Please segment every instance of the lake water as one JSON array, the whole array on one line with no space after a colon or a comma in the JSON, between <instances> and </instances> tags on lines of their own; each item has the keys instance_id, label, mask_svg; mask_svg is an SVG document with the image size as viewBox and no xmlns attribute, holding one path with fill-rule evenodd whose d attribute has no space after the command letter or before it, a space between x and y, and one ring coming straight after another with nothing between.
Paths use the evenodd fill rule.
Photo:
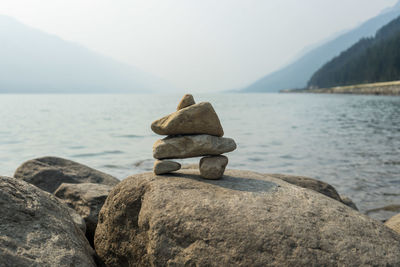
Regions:
<instances>
[{"instance_id":1,"label":"lake water","mask_svg":"<svg viewBox=\"0 0 400 267\"><path fill-rule=\"evenodd\" d=\"M238 145L237 151L227 154L230 160L228 168L246 169L267 173L283 173L310 176L330 183L342 194L349 196L362 211L392 204L400 204L400 97L340 95L284 94L203 94L194 96L197 102L208 101L212 103L219 116L225 132L225 136L234 138ZM152 145L159 137L150 131L150 122L174 111L182 95L0 95L0 174L11 176L17 167L26 160L49 155L64 157L93 167L122 179L129 175L151 170L153 162L152 155ZM185 163L196 163L198 159L179 161Z\"/></svg>"}]
</instances>

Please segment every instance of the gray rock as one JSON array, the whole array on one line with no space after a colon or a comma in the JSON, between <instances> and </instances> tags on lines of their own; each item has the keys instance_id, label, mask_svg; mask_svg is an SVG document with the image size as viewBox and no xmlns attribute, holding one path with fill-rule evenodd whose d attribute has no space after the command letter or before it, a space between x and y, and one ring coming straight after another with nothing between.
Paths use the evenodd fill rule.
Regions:
<instances>
[{"instance_id":1,"label":"gray rock","mask_svg":"<svg viewBox=\"0 0 400 267\"><path fill-rule=\"evenodd\" d=\"M208 102L201 102L177 111L158 120L154 121L151 125L151 129L156 133L160 135L169 135L192 134L206 134L218 136L223 136L224 133L221 124L217 115L211 104Z\"/></svg>"},{"instance_id":2,"label":"gray rock","mask_svg":"<svg viewBox=\"0 0 400 267\"><path fill-rule=\"evenodd\" d=\"M77 212L83 218L86 225L86 236L91 245L93 246L94 235L98 220L98 216L99 212L112 188L111 186L99 184L90 183L72 184L64 183L54 192L55 196L62 200L66 204Z\"/></svg>"},{"instance_id":3,"label":"gray rock","mask_svg":"<svg viewBox=\"0 0 400 267\"><path fill-rule=\"evenodd\" d=\"M340 195L341 201L344 204L358 211L358 209L356 205L349 197L342 195Z\"/></svg>"},{"instance_id":4,"label":"gray rock","mask_svg":"<svg viewBox=\"0 0 400 267\"><path fill-rule=\"evenodd\" d=\"M193 96L191 94L188 94L184 95L184 96L180 102L177 107L177 110L180 110L187 107L195 104L195 102Z\"/></svg>"},{"instance_id":5,"label":"gray rock","mask_svg":"<svg viewBox=\"0 0 400 267\"><path fill-rule=\"evenodd\" d=\"M215 179L220 179L223 175L226 167L228 163L228 158L225 156L209 156L207 157L203 157L200 161L199 166L200 174L203 178L208 179L217 180Z\"/></svg>"},{"instance_id":6,"label":"gray rock","mask_svg":"<svg viewBox=\"0 0 400 267\"><path fill-rule=\"evenodd\" d=\"M177 163L179 162L164 160L157 160L154 162L154 166L153 171L156 175L160 175L168 173L179 170L181 168L181 164Z\"/></svg>"},{"instance_id":7,"label":"gray rock","mask_svg":"<svg viewBox=\"0 0 400 267\"><path fill-rule=\"evenodd\" d=\"M390 218L386 223L385 221L385 225L393 230L399 234L400 234L400 214L398 214Z\"/></svg>"},{"instance_id":8,"label":"gray rock","mask_svg":"<svg viewBox=\"0 0 400 267\"><path fill-rule=\"evenodd\" d=\"M280 174L267 174L272 176L283 180L291 184L292 184L305 188L310 189L325 195L338 201L342 201L338 193L334 187L324 182L312 178L301 176L290 175Z\"/></svg>"},{"instance_id":9,"label":"gray rock","mask_svg":"<svg viewBox=\"0 0 400 267\"><path fill-rule=\"evenodd\" d=\"M85 221L81 216L80 214L79 214L73 209L67 206L69 214L71 217L73 221L84 234L86 234L86 225Z\"/></svg>"},{"instance_id":10,"label":"gray rock","mask_svg":"<svg viewBox=\"0 0 400 267\"><path fill-rule=\"evenodd\" d=\"M24 181L6 177L0 177L0 266L80 266L84 267L89 266L96 266L93 258L94 252L82 232L74 223L66 206L53 196Z\"/></svg>"},{"instance_id":11,"label":"gray rock","mask_svg":"<svg viewBox=\"0 0 400 267\"><path fill-rule=\"evenodd\" d=\"M89 167L70 160L54 157L44 157L27 161L20 166L16 171L14 175L15 178L24 180L48 192L52 193L63 183L93 183L104 184L112 186L117 184L119 180L112 176L96 170Z\"/></svg>"},{"instance_id":12,"label":"gray rock","mask_svg":"<svg viewBox=\"0 0 400 267\"><path fill-rule=\"evenodd\" d=\"M230 138L226 138L213 136L209 135L190 135L186 136L168 137L160 140L157 140L153 146L153 158L159 159L180 158L178 159L186 158L202 156L213 155L219 155L225 153L230 152L236 149L236 144L234 140Z\"/></svg>"},{"instance_id":13,"label":"gray rock","mask_svg":"<svg viewBox=\"0 0 400 267\"><path fill-rule=\"evenodd\" d=\"M339 201L348 206L356 210L359 210L351 199L345 196L340 196L335 188L329 184L319 180L312 178L301 176L290 175L282 174L267 174L272 176L283 180L289 183L318 192L338 201Z\"/></svg>"},{"instance_id":14,"label":"gray rock","mask_svg":"<svg viewBox=\"0 0 400 267\"><path fill-rule=\"evenodd\" d=\"M188 169L160 177L150 173L139 174L126 178L111 191L99 215L99 222L95 236L96 251L108 266L296 266L398 266L400 262L400 236L380 223L334 200L314 191L295 186L276 178L254 172L226 170L223 180L205 180L200 178L198 170Z\"/></svg>"}]
</instances>

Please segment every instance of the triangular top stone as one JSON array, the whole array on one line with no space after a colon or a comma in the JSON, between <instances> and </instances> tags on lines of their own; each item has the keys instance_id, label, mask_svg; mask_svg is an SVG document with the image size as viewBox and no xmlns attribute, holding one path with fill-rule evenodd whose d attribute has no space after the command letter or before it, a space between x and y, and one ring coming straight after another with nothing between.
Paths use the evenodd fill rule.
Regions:
<instances>
[{"instance_id":1,"label":"triangular top stone","mask_svg":"<svg viewBox=\"0 0 400 267\"><path fill-rule=\"evenodd\" d=\"M179 110L173 113L153 122L151 128L154 132L160 135L171 135L194 134L207 134L217 136L223 136L224 132L218 117L210 102L200 102L202 103L195 104Z\"/></svg>"},{"instance_id":2,"label":"triangular top stone","mask_svg":"<svg viewBox=\"0 0 400 267\"><path fill-rule=\"evenodd\" d=\"M187 94L185 95L184 95L182 99L178 105L177 110L180 110L187 107L195 104L195 102L193 96L191 94Z\"/></svg>"}]
</instances>

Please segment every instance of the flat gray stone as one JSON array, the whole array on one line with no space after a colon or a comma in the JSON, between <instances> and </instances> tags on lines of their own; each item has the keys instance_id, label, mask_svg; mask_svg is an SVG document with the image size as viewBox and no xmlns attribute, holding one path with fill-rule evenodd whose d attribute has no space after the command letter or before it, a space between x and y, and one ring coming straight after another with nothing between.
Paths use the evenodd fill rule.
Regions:
<instances>
[{"instance_id":1,"label":"flat gray stone","mask_svg":"<svg viewBox=\"0 0 400 267\"><path fill-rule=\"evenodd\" d=\"M154 165L153 170L156 175L160 175L168 173L179 170L181 168L181 164L178 163L178 162L166 160L156 160L154 163Z\"/></svg>"},{"instance_id":2,"label":"flat gray stone","mask_svg":"<svg viewBox=\"0 0 400 267\"><path fill-rule=\"evenodd\" d=\"M168 137L160 140L157 140L153 146L153 157L157 159L171 159L175 158L178 159L194 157L213 155L219 155L225 153L230 152L236 149L236 144L234 140L230 138L218 137L210 135L189 135L187 136Z\"/></svg>"}]
</instances>

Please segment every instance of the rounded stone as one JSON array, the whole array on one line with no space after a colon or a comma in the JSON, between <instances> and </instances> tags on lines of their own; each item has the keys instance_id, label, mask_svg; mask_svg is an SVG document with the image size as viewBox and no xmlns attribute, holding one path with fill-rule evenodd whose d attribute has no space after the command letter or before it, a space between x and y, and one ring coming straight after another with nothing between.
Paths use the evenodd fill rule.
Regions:
<instances>
[{"instance_id":1,"label":"rounded stone","mask_svg":"<svg viewBox=\"0 0 400 267\"><path fill-rule=\"evenodd\" d=\"M220 155L222 156L210 156L201 158L199 165L199 168L201 176L206 179L210 179L214 180L219 179L223 176L225 169L228 163L228 158L225 156Z\"/></svg>"},{"instance_id":2,"label":"rounded stone","mask_svg":"<svg viewBox=\"0 0 400 267\"><path fill-rule=\"evenodd\" d=\"M195 102L193 96L191 94L188 94L184 95L184 96L180 102L177 107L177 110L180 110L187 107L195 104Z\"/></svg>"},{"instance_id":3,"label":"rounded stone","mask_svg":"<svg viewBox=\"0 0 400 267\"><path fill-rule=\"evenodd\" d=\"M152 173L144 173L130 176L114 187L100 212L95 238L96 251L107 266L400 266L400 236L380 223L341 203L312 190L302 188L273 177L249 171L226 170L224 179L216 180L204 180L199 177L199 170L187 169L163 176L156 176Z\"/></svg>"},{"instance_id":4,"label":"rounded stone","mask_svg":"<svg viewBox=\"0 0 400 267\"><path fill-rule=\"evenodd\" d=\"M178 162L166 160L157 160L154 162L154 166L153 170L156 175L159 175L168 173L179 170L181 168L181 164L178 163Z\"/></svg>"}]
</instances>

